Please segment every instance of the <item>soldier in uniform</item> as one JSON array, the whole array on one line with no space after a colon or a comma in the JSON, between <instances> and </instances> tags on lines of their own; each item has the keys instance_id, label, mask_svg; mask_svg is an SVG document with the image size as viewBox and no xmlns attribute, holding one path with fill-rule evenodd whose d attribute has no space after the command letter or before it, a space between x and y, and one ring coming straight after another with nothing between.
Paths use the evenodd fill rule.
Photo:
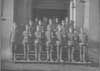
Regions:
<instances>
[{"instance_id":1,"label":"soldier in uniform","mask_svg":"<svg viewBox=\"0 0 100 71\"><path fill-rule=\"evenodd\" d=\"M47 61L47 53L46 40L46 34L45 36L47 22L46 18L44 18L42 22L42 24L40 28L41 34L41 39L40 37L41 45L41 60L43 61Z\"/></svg>"},{"instance_id":2,"label":"soldier in uniform","mask_svg":"<svg viewBox=\"0 0 100 71\"><path fill-rule=\"evenodd\" d=\"M41 29L40 31L41 23L41 19L40 21L39 19L38 24L36 27L35 36L36 36L35 43L35 48L37 49L36 53L37 51L36 55L37 53L37 60L40 61L40 55L39 57L41 45L40 38L41 40Z\"/></svg>"},{"instance_id":3,"label":"soldier in uniform","mask_svg":"<svg viewBox=\"0 0 100 71\"><path fill-rule=\"evenodd\" d=\"M74 37L73 41L74 45L73 43L74 46L73 51L73 58L74 60L72 61L80 62L80 51L79 42L80 44L79 34L77 30L74 30Z\"/></svg>"},{"instance_id":4,"label":"soldier in uniform","mask_svg":"<svg viewBox=\"0 0 100 71\"><path fill-rule=\"evenodd\" d=\"M53 61L57 61L57 47L56 43L57 39L56 33L57 29L56 26L57 28L56 22L57 24L55 17L53 20L53 24L51 26L52 30L51 28L51 40L52 50L51 48L52 52L52 57Z\"/></svg>"},{"instance_id":5,"label":"soldier in uniform","mask_svg":"<svg viewBox=\"0 0 100 71\"><path fill-rule=\"evenodd\" d=\"M65 31L67 35L69 27L68 25L70 24L68 20L68 17L66 17L65 20Z\"/></svg>"},{"instance_id":6,"label":"soldier in uniform","mask_svg":"<svg viewBox=\"0 0 100 71\"><path fill-rule=\"evenodd\" d=\"M80 41L79 45L80 47L80 58L82 62L84 62L88 61L88 59L86 55L87 51L86 52L88 43L88 38L86 34L82 28L81 27L79 35Z\"/></svg>"},{"instance_id":7,"label":"soldier in uniform","mask_svg":"<svg viewBox=\"0 0 100 71\"><path fill-rule=\"evenodd\" d=\"M73 31L73 27L70 27L69 25L68 32L68 55L69 61L73 61L73 46L74 48L73 41L74 37L72 36L74 36Z\"/></svg>"},{"instance_id":8,"label":"soldier in uniform","mask_svg":"<svg viewBox=\"0 0 100 71\"><path fill-rule=\"evenodd\" d=\"M17 27L16 23L13 23L13 24L10 37L12 50L12 60L14 60L15 49L16 47L16 42L15 38L17 37L15 37L16 35L17 30L16 32L17 29L15 28Z\"/></svg>"},{"instance_id":9,"label":"soldier in uniform","mask_svg":"<svg viewBox=\"0 0 100 71\"><path fill-rule=\"evenodd\" d=\"M27 60L27 50L29 47L29 37L31 36L29 32L29 25L24 26L26 27L25 31L23 33L24 38L23 39L24 50L25 60Z\"/></svg>"},{"instance_id":10,"label":"soldier in uniform","mask_svg":"<svg viewBox=\"0 0 100 71\"><path fill-rule=\"evenodd\" d=\"M67 48L68 44L67 45L68 41L68 37L67 32L66 26L67 27L65 22L64 21L63 19L62 21L62 32L61 30L62 36L62 50L61 48L62 51L61 56L63 57L61 57L63 61L68 61L68 46Z\"/></svg>"},{"instance_id":11,"label":"soldier in uniform","mask_svg":"<svg viewBox=\"0 0 100 71\"><path fill-rule=\"evenodd\" d=\"M42 24L44 32L45 31L47 31L48 19L47 17L43 17Z\"/></svg>"},{"instance_id":12,"label":"soldier in uniform","mask_svg":"<svg viewBox=\"0 0 100 71\"><path fill-rule=\"evenodd\" d=\"M36 35L35 37L36 25L31 19L29 22L29 35L30 33L29 42L29 46L28 50L29 60L35 60L36 58L36 54L35 41ZM34 55L29 55L32 54Z\"/></svg>"},{"instance_id":13,"label":"soldier in uniform","mask_svg":"<svg viewBox=\"0 0 100 71\"><path fill-rule=\"evenodd\" d=\"M61 46L61 41L62 43L61 34L61 24L58 24L57 27L57 32L56 33L57 39L56 43L57 47L57 54L58 60L59 62L61 60L60 55L61 50L60 52Z\"/></svg>"},{"instance_id":14,"label":"soldier in uniform","mask_svg":"<svg viewBox=\"0 0 100 71\"><path fill-rule=\"evenodd\" d=\"M48 61L51 61L51 52L50 54L51 50L50 52L51 48L51 45L50 47L51 43L51 29L52 21L53 20L49 19L49 24L47 26L47 30L45 34L46 36L46 44L48 52Z\"/></svg>"}]
</instances>

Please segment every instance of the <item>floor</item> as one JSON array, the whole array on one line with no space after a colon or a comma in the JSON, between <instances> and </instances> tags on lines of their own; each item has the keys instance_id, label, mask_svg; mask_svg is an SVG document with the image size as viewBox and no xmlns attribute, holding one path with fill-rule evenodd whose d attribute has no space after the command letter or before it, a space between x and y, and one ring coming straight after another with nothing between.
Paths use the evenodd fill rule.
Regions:
<instances>
[{"instance_id":1,"label":"floor","mask_svg":"<svg viewBox=\"0 0 100 71\"><path fill-rule=\"evenodd\" d=\"M56 65L42 64L16 64L10 61L3 60L1 63L1 71L100 71L100 67L93 67L86 65Z\"/></svg>"}]
</instances>

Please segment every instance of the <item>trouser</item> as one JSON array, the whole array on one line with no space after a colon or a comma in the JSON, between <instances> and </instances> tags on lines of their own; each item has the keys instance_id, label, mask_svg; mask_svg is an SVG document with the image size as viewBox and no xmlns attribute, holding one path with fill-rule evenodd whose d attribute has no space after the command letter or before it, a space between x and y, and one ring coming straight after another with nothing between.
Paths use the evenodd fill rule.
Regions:
<instances>
[{"instance_id":1,"label":"trouser","mask_svg":"<svg viewBox=\"0 0 100 71\"><path fill-rule=\"evenodd\" d=\"M12 42L12 60L14 60L14 56L16 47L16 43L14 42Z\"/></svg>"},{"instance_id":2,"label":"trouser","mask_svg":"<svg viewBox=\"0 0 100 71\"><path fill-rule=\"evenodd\" d=\"M45 59L47 62L47 48L45 42L41 44L41 46L40 50L41 48L40 53L40 59L44 61Z\"/></svg>"},{"instance_id":3,"label":"trouser","mask_svg":"<svg viewBox=\"0 0 100 71\"><path fill-rule=\"evenodd\" d=\"M62 54L61 52L62 56L63 57L61 57L63 61L68 61L68 47L63 47L62 50Z\"/></svg>"},{"instance_id":4,"label":"trouser","mask_svg":"<svg viewBox=\"0 0 100 71\"><path fill-rule=\"evenodd\" d=\"M53 61L57 61L57 57L58 59L57 54L57 47L56 43L52 43L51 45L52 45L51 49L51 53L52 55L51 56Z\"/></svg>"}]
</instances>

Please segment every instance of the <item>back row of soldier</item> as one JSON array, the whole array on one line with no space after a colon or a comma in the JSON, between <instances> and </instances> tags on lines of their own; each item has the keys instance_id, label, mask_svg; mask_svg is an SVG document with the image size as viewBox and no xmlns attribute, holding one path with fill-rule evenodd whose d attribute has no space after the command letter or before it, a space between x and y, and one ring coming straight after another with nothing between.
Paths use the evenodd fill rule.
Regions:
<instances>
[{"instance_id":1,"label":"back row of soldier","mask_svg":"<svg viewBox=\"0 0 100 71\"><path fill-rule=\"evenodd\" d=\"M24 46L26 54L25 54L27 59L28 55L28 53L33 50L35 53L35 59L38 61L56 61L54 62L59 61L68 61L72 62L70 61L82 62L86 62L86 54L87 40L87 36L82 28L76 28L76 27L73 21L69 22L68 18L67 17L63 20L60 20L60 22L58 18L52 18L54 19L48 18L50 19L45 18L41 19L36 18L34 21L30 21L28 22L30 23L25 25L26 28L23 33L24 38L23 39L22 43Z\"/></svg>"}]
</instances>

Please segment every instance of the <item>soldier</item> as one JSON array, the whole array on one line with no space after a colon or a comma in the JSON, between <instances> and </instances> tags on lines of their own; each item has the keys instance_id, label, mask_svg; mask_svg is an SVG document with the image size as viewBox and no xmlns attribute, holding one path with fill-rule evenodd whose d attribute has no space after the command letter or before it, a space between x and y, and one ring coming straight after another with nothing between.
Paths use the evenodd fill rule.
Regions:
<instances>
[{"instance_id":1,"label":"soldier","mask_svg":"<svg viewBox=\"0 0 100 71\"><path fill-rule=\"evenodd\" d=\"M58 23L56 35L57 37L56 46L57 44L57 53L58 61L60 61L61 57L60 59L60 55L61 43L62 39L61 38L61 25L59 24Z\"/></svg>"},{"instance_id":2,"label":"soldier","mask_svg":"<svg viewBox=\"0 0 100 71\"><path fill-rule=\"evenodd\" d=\"M57 39L56 33L57 29L56 26L57 28L56 23L56 21L54 17L53 22L53 24L51 26L51 40L52 50L51 48L52 52L52 57L53 61L57 61L57 47L56 43Z\"/></svg>"},{"instance_id":3,"label":"soldier","mask_svg":"<svg viewBox=\"0 0 100 71\"><path fill-rule=\"evenodd\" d=\"M33 44L34 43L36 36L35 35L36 29L36 25L38 24L34 23L36 22L30 21L30 30L31 38L30 38Z\"/></svg>"},{"instance_id":4,"label":"soldier","mask_svg":"<svg viewBox=\"0 0 100 71\"><path fill-rule=\"evenodd\" d=\"M69 25L68 17L66 17L65 20L65 29L66 35L67 35L69 27L68 25Z\"/></svg>"},{"instance_id":5,"label":"soldier","mask_svg":"<svg viewBox=\"0 0 100 71\"><path fill-rule=\"evenodd\" d=\"M47 53L46 40L46 34L45 36L46 28L46 19L45 17L40 28L41 32L41 39L40 37L41 45L41 60L43 61L47 61Z\"/></svg>"},{"instance_id":6,"label":"soldier","mask_svg":"<svg viewBox=\"0 0 100 71\"><path fill-rule=\"evenodd\" d=\"M66 25L63 19L62 21L62 32L61 30L62 36L62 49L60 50L62 50L61 54L62 56L61 57L63 61L68 61L68 46L67 48L68 44L67 45L68 41L68 37L67 32Z\"/></svg>"},{"instance_id":7,"label":"soldier","mask_svg":"<svg viewBox=\"0 0 100 71\"><path fill-rule=\"evenodd\" d=\"M35 60L37 55L36 54L35 41L36 35L35 37L36 25L31 19L29 22L29 34L30 32L29 42L28 55L30 56L31 53L31 56L32 56L34 57L30 57L29 56L29 60Z\"/></svg>"},{"instance_id":8,"label":"soldier","mask_svg":"<svg viewBox=\"0 0 100 71\"><path fill-rule=\"evenodd\" d=\"M73 58L74 60L72 61L80 62L80 51L79 42L80 44L79 34L77 30L74 30L74 34L73 45L74 45L73 52Z\"/></svg>"},{"instance_id":9,"label":"soldier","mask_svg":"<svg viewBox=\"0 0 100 71\"><path fill-rule=\"evenodd\" d=\"M69 27L68 38L68 55L69 61L73 61L73 50L74 52L73 47L74 47L73 44L73 36L74 36L72 27Z\"/></svg>"},{"instance_id":10,"label":"soldier","mask_svg":"<svg viewBox=\"0 0 100 71\"><path fill-rule=\"evenodd\" d=\"M65 37L66 37L65 30L65 23L63 19L61 23L62 27L61 25L61 29L62 41L62 45L64 48L65 44L65 40L66 42Z\"/></svg>"},{"instance_id":11,"label":"soldier","mask_svg":"<svg viewBox=\"0 0 100 71\"><path fill-rule=\"evenodd\" d=\"M42 25L45 32L47 30L48 20L48 18L47 17L43 17Z\"/></svg>"},{"instance_id":12,"label":"soldier","mask_svg":"<svg viewBox=\"0 0 100 71\"><path fill-rule=\"evenodd\" d=\"M87 43L88 39L87 36L81 27L80 31L80 35L79 33L80 43L79 42L80 47L80 58L82 62L86 62L87 58L86 60L87 55L86 57L87 50L86 52L87 46L88 41Z\"/></svg>"},{"instance_id":13,"label":"soldier","mask_svg":"<svg viewBox=\"0 0 100 71\"><path fill-rule=\"evenodd\" d=\"M51 48L50 49L51 45L50 47L51 41L51 29L52 21L53 20L49 19L49 24L47 25L47 29L46 34L45 32L46 38L47 40L46 45L48 49L48 61L52 60L51 59L51 57L49 56L51 56L50 52Z\"/></svg>"},{"instance_id":14,"label":"soldier","mask_svg":"<svg viewBox=\"0 0 100 71\"><path fill-rule=\"evenodd\" d=\"M26 25L25 28L26 28L24 32L23 33L24 38L23 39L24 51L25 56L25 60L27 60L27 49L29 46L29 39L30 35L29 30L29 25Z\"/></svg>"},{"instance_id":15,"label":"soldier","mask_svg":"<svg viewBox=\"0 0 100 71\"><path fill-rule=\"evenodd\" d=\"M47 35L47 42L49 42L51 41L50 35L51 33L51 31L52 27L51 29L52 24L52 20L50 18L49 20L49 24L47 26L46 37ZM48 47L48 43L47 44Z\"/></svg>"},{"instance_id":16,"label":"soldier","mask_svg":"<svg viewBox=\"0 0 100 71\"><path fill-rule=\"evenodd\" d=\"M68 47L68 33L69 27L68 29L69 22L68 21L68 17L66 17L65 22L65 27L64 25L65 31L65 36L66 34L65 38L66 42L65 40L65 46Z\"/></svg>"},{"instance_id":17,"label":"soldier","mask_svg":"<svg viewBox=\"0 0 100 71\"><path fill-rule=\"evenodd\" d=\"M37 27L36 25L36 29L35 36L36 36L35 43L35 48L37 49L36 53L37 51L36 55L37 53L37 60L41 61L40 60L40 57L39 57L41 45L40 39L41 37L41 33L40 28L41 24L41 20L39 20L38 23Z\"/></svg>"},{"instance_id":18,"label":"soldier","mask_svg":"<svg viewBox=\"0 0 100 71\"><path fill-rule=\"evenodd\" d=\"M16 40L15 39L16 37L15 36L17 31L15 30L17 30L16 27L17 27L16 23L13 23L13 24L10 37L12 50L12 60L16 59L14 57L16 45Z\"/></svg>"}]
</instances>

